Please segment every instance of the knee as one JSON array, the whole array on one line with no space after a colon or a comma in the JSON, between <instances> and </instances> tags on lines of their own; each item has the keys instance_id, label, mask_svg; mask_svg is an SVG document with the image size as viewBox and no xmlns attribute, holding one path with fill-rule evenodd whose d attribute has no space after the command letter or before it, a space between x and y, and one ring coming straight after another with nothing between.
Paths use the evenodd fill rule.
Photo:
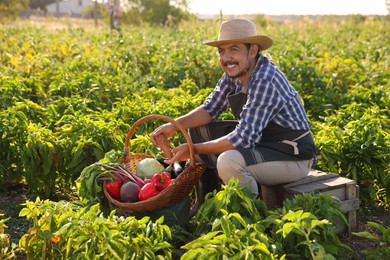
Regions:
<instances>
[{"instance_id":1,"label":"knee","mask_svg":"<svg viewBox=\"0 0 390 260\"><path fill-rule=\"evenodd\" d=\"M234 150L229 150L222 153L218 156L217 165L217 169L219 174L222 179L225 179L222 177L230 177L236 173L242 171L243 163L245 164L241 154L238 151Z\"/></svg>"},{"instance_id":2,"label":"knee","mask_svg":"<svg viewBox=\"0 0 390 260\"><path fill-rule=\"evenodd\" d=\"M241 153L235 150L230 150L223 153L218 157L217 164L217 168L219 176L226 185L232 177L233 177L239 181L238 187L248 187L250 191L256 195L258 194L258 187L256 182L251 173L247 171L245 160Z\"/></svg>"}]
</instances>

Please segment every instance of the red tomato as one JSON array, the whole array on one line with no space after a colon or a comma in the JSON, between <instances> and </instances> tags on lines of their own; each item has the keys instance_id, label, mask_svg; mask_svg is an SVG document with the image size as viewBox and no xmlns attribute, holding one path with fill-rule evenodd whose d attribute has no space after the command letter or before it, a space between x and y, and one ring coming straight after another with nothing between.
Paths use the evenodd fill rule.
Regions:
<instances>
[{"instance_id":1,"label":"red tomato","mask_svg":"<svg viewBox=\"0 0 390 260\"><path fill-rule=\"evenodd\" d=\"M146 183L140 190L138 194L138 197L140 201L145 200L154 196L158 194L159 193L156 189L154 185L150 182L148 183Z\"/></svg>"},{"instance_id":2,"label":"red tomato","mask_svg":"<svg viewBox=\"0 0 390 260\"><path fill-rule=\"evenodd\" d=\"M117 180L106 182L106 188L109 194L115 199L120 199L120 189L123 184L123 180L121 179L117 179Z\"/></svg>"}]
</instances>

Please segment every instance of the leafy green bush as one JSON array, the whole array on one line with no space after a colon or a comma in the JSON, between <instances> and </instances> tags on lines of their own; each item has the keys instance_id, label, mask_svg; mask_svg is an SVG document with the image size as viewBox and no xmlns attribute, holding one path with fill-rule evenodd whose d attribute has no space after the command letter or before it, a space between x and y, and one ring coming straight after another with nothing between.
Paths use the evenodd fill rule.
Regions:
<instances>
[{"instance_id":1,"label":"leafy green bush","mask_svg":"<svg viewBox=\"0 0 390 260\"><path fill-rule=\"evenodd\" d=\"M11 107L8 109L0 112L0 128L1 132L0 145L0 156L1 160L0 169L0 187L6 184L15 184L20 182L23 178L24 168L20 159L20 155L24 145L27 141L27 137L26 135L28 127L28 123L26 115L22 112L18 111Z\"/></svg>"},{"instance_id":2,"label":"leafy green bush","mask_svg":"<svg viewBox=\"0 0 390 260\"><path fill-rule=\"evenodd\" d=\"M388 259L390 256L390 227L385 227L378 223L368 221L368 227L374 228L372 232L367 231L357 232L352 232L353 235L376 242L377 246L373 249L369 250L362 250L362 252L369 260L380 259Z\"/></svg>"},{"instance_id":3,"label":"leafy green bush","mask_svg":"<svg viewBox=\"0 0 390 260\"><path fill-rule=\"evenodd\" d=\"M152 223L147 216L139 220L133 217L124 218L115 216L113 211L108 217L103 217L98 204L88 208L78 204L64 201L54 202L46 200L42 202L39 198L34 202L27 201L24 208L20 211L20 216L25 217L33 223L28 233L21 238L19 244L29 259L45 258L66 259L160 259L171 259L171 245L167 241L172 236L169 227L162 224L162 218Z\"/></svg>"},{"instance_id":4,"label":"leafy green bush","mask_svg":"<svg viewBox=\"0 0 390 260\"><path fill-rule=\"evenodd\" d=\"M222 190L217 193L216 192L207 194L205 201L201 206L199 210L194 217L192 222L196 229L193 233L199 235L211 231L214 220L225 215L227 215L220 210L224 210L230 213L238 213L247 223L253 223L261 220L265 216L266 210L265 202L260 200L254 200L248 189L238 187L238 181L232 178L227 185L222 185Z\"/></svg>"},{"instance_id":5,"label":"leafy green bush","mask_svg":"<svg viewBox=\"0 0 390 260\"><path fill-rule=\"evenodd\" d=\"M170 259L179 257L183 259L212 258L256 259L260 256L265 259L319 259L331 259L349 248L341 243L334 231L334 224L320 215L325 215L332 219L338 214L337 207L330 198L312 195L301 198L298 196L281 211L269 211L262 200L254 200L248 189L237 187L238 182L233 179L219 191L208 194L206 200L187 227L174 226L170 227L163 224L163 217L153 222L147 217L137 219L133 216L117 217L114 210L106 216L101 212L99 203L88 207L79 200L71 202L64 201L54 202L37 198L35 202L27 201L19 215L31 221L31 227L19 242L20 248L24 250L28 258L83 259L91 259L99 257L125 259L131 258L138 259ZM314 202L336 207L332 211L326 212L313 206ZM309 202L307 206L301 204L305 201Z\"/></svg>"},{"instance_id":6,"label":"leafy green bush","mask_svg":"<svg viewBox=\"0 0 390 260\"><path fill-rule=\"evenodd\" d=\"M339 241L335 231L336 219L340 217L345 220L344 216L337 201L329 196L309 194L297 195L294 200L288 200L282 209L274 211L267 210L264 202L259 200L253 200L249 191L245 188L237 188L237 180L231 179L227 185L223 185L221 191L217 193L209 193L204 204L202 204L198 212L191 221L194 228L190 230L192 240L181 247L187 250L183 256L190 259L201 258L216 258L231 257L240 259L245 256L251 259L259 254L266 259L272 259L276 257L294 259L325 259L340 255L350 248Z\"/></svg>"},{"instance_id":7,"label":"leafy green bush","mask_svg":"<svg viewBox=\"0 0 390 260\"><path fill-rule=\"evenodd\" d=\"M24 176L30 189L47 197L54 194L56 180L58 177L56 166L57 157L55 156L56 152L56 144L57 140L52 131L39 125L37 125L30 123L27 130L27 140L21 151L20 157L25 169L25 173Z\"/></svg>"},{"instance_id":8,"label":"leafy green bush","mask_svg":"<svg viewBox=\"0 0 390 260\"><path fill-rule=\"evenodd\" d=\"M187 251L182 256L183 259L225 259L229 258L236 259L274 259L278 257L272 250L273 248L267 236L264 232L264 226L259 223L254 223L250 224L238 213L229 213L221 208L222 217L213 220L211 231L188 243L181 247Z\"/></svg>"},{"instance_id":9,"label":"leafy green bush","mask_svg":"<svg viewBox=\"0 0 390 260\"><path fill-rule=\"evenodd\" d=\"M299 247L305 247L305 256L308 258L326 258L327 253L337 257L350 248L341 243L336 233L341 231L337 230L339 223L348 225L348 221L340 207L341 203L329 194L324 194L302 193L292 199L285 200L282 208L275 210L275 219L282 218L277 222L279 223L272 234L282 233L284 238L281 251L287 252L298 257L302 254Z\"/></svg>"},{"instance_id":10,"label":"leafy green bush","mask_svg":"<svg viewBox=\"0 0 390 260\"><path fill-rule=\"evenodd\" d=\"M361 187L360 196L363 202L370 204L374 200L385 205L389 202L390 179L389 174L390 156L389 152L390 142L390 136L388 131L388 127L390 122L386 112L374 105L352 103L344 106L337 113L326 118L324 124L316 124L316 139L320 153L320 159L318 165L320 169L337 173L343 176L353 179Z\"/></svg>"},{"instance_id":11,"label":"leafy green bush","mask_svg":"<svg viewBox=\"0 0 390 260\"><path fill-rule=\"evenodd\" d=\"M4 233L4 228L8 228L5 223L10 219L8 218L6 219L0 219L0 259L10 260L12 259L16 259L16 253L17 249L15 244L10 242L10 237L9 235ZM1 217L5 215L0 213L0 217Z\"/></svg>"}]
</instances>

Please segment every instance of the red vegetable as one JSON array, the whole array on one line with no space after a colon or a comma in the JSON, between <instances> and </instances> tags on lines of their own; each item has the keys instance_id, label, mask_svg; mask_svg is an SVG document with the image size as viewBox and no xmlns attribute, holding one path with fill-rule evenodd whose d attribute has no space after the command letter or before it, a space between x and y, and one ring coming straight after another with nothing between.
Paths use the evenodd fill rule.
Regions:
<instances>
[{"instance_id":1,"label":"red vegetable","mask_svg":"<svg viewBox=\"0 0 390 260\"><path fill-rule=\"evenodd\" d=\"M146 183L140 190L138 194L138 198L140 201L145 200L154 196L158 194L160 192L158 191L157 191L154 185L150 182L148 183Z\"/></svg>"},{"instance_id":2,"label":"red vegetable","mask_svg":"<svg viewBox=\"0 0 390 260\"><path fill-rule=\"evenodd\" d=\"M115 180L106 182L106 188L109 194L115 199L120 199L120 189L123 184L123 180L121 179L117 179Z\"/></svg>"},{"instance_id":3,"label":"red vegetable","mask_svg":"<svg viewBox=\"0 0 390 260\"><path fill-rule=\"evenodd\" d=\"M151 182L155 187L157 191L161 191L166 188L168 187L171 182L170 173L165 171L164 172L155 174L151 179Z\"/></svg>"}]
</instances>

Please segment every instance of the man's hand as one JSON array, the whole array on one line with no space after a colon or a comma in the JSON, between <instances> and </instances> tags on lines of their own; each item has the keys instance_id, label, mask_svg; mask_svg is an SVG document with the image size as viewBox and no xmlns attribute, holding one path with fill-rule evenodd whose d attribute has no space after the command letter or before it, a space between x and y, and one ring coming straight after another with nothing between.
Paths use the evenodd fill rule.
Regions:
<instances>
[{"instance_id":1,"label":"man's hand","mask_svg":"<svg viewBox=\"0 0 390 260\"><path fill-rule=\"evenodd\" d=\"M173 157L168 160L165 160L164 163L169 164L173 164L174 162L181 161L185 161L188 159L190 159L190 156L189 147L187 143L186 143L179 145L179 146L172 149Z\"/></svg>"},{"instance_id":2,"label":"man's hand","mask_svg":"<svg viewBox=\"0 0 390 260\"><path fill-rule=\"evenodd\" d=\"M172 153L169 147L169 142L168 138L172 136L176 131L177 130L175 126L169 123L163 125L159 127L152 133L150 135L152 141L156 146L160 147L163 152L167 157L168 159L172 158Z\"/></svg>"},{"instance_id":3,"label":"man's hand","mask_svg":"<svg viewBox=\"0 0 390 260\"><path fill-rule=\"evenodd\" d=\"M162 151L168 159L171 159L173 155L171 150L169 146L170 141L168 140L164 134L161 134L153 137L156 143L155 144L159 147L160 147Z\"/></svg>"}]
</instances>

